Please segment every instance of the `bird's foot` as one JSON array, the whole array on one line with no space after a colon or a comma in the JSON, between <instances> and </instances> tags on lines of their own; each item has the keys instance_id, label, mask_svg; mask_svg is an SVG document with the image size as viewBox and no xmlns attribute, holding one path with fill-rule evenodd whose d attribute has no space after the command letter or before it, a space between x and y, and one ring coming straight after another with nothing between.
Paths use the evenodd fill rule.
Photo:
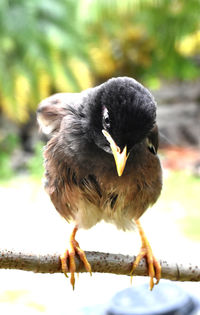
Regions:
<instances>
[{"instance_id":1,"label":"bird's foot","mask_svg":"<svg viewBox=\"0 0 200 315\"><path fill-rule=\"evenodd\" d=\"M148 271L150 279L150 290L152 290L154 286L154 285L159 283L161 276L161 268L160 264L156 258L154 256L150 245L143 230L139 221L137 219L136 223L138 227L142 242L142 246L141 247L140 252L136 258L133 264L130 275L133 276L133 274L139 263L142 258L146 257L148 267ZM156 280L156 282L154 284L154 277Z\"/></svg>"},{"instance_id":2,"label":"bird's foot","mask_svg":"<svg viewBox=\"0 0 200 315\"><path fill-rule=\"evenodd\" d=\"M74 291L75 283L75 273L76 269L75 258L75 254L77 254L83 263L84 265L86 270L91 274L92 274L90 265L83 250L80 248L79 243L75 240L75 236L78 229L79 228L75 227L71 235L70 240L69 249L66 250L63 255L60 256L61 262L61 266L62 270L66 277L68 277L67 273L69 272L71 275L70 281Z\"/></svg>"}]
</instances>

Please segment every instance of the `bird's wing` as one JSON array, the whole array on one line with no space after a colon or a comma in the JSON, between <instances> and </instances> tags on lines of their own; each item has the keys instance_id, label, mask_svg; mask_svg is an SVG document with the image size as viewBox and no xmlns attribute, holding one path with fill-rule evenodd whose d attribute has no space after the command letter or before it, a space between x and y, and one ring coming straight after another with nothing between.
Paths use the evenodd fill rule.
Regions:
<instances>
[{"instance_id":1,"label":"bird's wing","mask_svg":"<svg viewBox=\"0 0 200 315\"><path fill-rule=\"evenodd\" d=\"M89 227L93 221L98 219L97 215L91 220L87 221L87 219L90 215L90 211L92 211L94 215L99 211L95 211L95 209L99 209L101 197L101 190L99 185L95 176L89 175L85 178L80 178L76 168L67 156L58 155L61 151L59 145L59 133L54 135L47 144L44 151L45 165L45 189L49 195L57 211L68 221L75 220L77 213L80 209L86 217L83 224L85 227ZM92 225L97 223L95 221Z\"/></svg>"},{"instance_id":2,"label":"bird's wing","mask_svg":"<svg viewBox=\"0 0 200 315\"><path fill-rule=\"evenodd\" d=\"M76 175L76 169L74 169L74 164L70 156L67 156L66 151L63 150L63 144L62 139L64 131L61 129L66 127L62 122L64 118L69 115L71 116L72 111L78 109L79 106L82 106L83 98L87 97L89 89L79 93L61 93L53 95L43 100L39 105L37 113L37 118L42 131L50 136L50 139L44 149L45 181L45 188L51 199L55 207L62 216L69 220L74 217L74 211L76 211L78 200L82 198L88 203L99 204L100 200L101 192L95 177L91 175L87 178L83 178L78 181ZM81 198L77 198L77 196L81 196Z\"/></svg>"},{"instance_id":3,"label":"bird's wing","mask_svg":"<svg viewBox=\"0 0 200 315\"><path fill-rule=\"evenodd\" d=\"M67 112L68 106L72 104L76 104L79 99L79 93L57 93L45 99L39 104L37 112L37 120L41 129L42 132L46 134L51 136L52 135L59 130L61 122L64 116L66 116Z\"/></svg>"}]
</instances>

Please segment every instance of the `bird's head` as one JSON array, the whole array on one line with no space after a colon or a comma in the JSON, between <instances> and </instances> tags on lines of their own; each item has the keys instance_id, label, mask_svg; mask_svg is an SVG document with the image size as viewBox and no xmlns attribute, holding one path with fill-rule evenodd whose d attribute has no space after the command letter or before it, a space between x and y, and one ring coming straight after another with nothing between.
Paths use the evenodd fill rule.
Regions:
<instances>
[{"instance_id":1,"label":"bird's head","mask_svg":"<svg viewBox=\"0 0 200 315\"><path fill-rule=\"evenodd\" d=\"M112 78L98 87L97 92L93 101L94 106L91 115L92 130L94 130L93 137L94 141L100 148L109 153L113 154L115 161L118 175L121 176L124 170L129 154L135 145L143 141L155 124L156 116L156 105L152 96L148 90L135 80L127 77L120 77L116 78Z\"/></svg>"}]
</instances>

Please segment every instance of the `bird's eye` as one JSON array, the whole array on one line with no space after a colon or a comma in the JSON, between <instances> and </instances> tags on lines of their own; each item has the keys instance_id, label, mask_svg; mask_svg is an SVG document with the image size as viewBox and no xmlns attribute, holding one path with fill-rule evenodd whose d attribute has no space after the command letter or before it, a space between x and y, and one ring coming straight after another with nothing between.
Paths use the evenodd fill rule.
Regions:
<instances>
[{"instance_id":1,"label":"bird's eye","mask_svg":"<svg viewBox=\"0 0 200 315\"><path fill-rule=\"evenodd\" d=\"M111 124L110 123L109 117L105 117L104 120L105 124L107 125Z\"/></svg>"},{"instance_id":2,"label":"bird's eye","mask_svg":"<svg viewBox=\"0 0 200 315\"><path fill-rule=\"evenodd\" d=\"M147 139L147 144L149 151L155 155L157 154L156 150L154 146L148 138Z\"/></svg>"},{"instance_id":3,"label":"bird's eye","mask_svg":"<svg viewBox=\"0 0 200 315\"><path fill-rule=\"evenodd\" d=\"M105 128L109 128L110 126L110 120L108 111L106 107L104 107L103 112L103 127Z\"/></svg>"}]
</instances>

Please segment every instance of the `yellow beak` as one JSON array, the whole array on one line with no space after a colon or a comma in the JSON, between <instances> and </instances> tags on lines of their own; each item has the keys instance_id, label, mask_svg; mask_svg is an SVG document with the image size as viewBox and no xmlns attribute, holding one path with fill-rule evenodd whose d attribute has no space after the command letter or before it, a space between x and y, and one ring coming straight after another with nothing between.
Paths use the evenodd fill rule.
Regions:
<instances>
[{"instance_id":1,"label":"yellow beak","mask_svg":"<svg viewBox=\"0 0 200 315\"><path fill-rule=\"evenodd\" d=\"M127 151L127 147L125 146L122 152L121 151L120 149L116 144L110 135L106 130L102 130L102 132L105 137L110 144L111 149L115 160L118 176L121 176L123 173L126 163L127 159L128 159Z\"/></svg>"}]
</instances>

